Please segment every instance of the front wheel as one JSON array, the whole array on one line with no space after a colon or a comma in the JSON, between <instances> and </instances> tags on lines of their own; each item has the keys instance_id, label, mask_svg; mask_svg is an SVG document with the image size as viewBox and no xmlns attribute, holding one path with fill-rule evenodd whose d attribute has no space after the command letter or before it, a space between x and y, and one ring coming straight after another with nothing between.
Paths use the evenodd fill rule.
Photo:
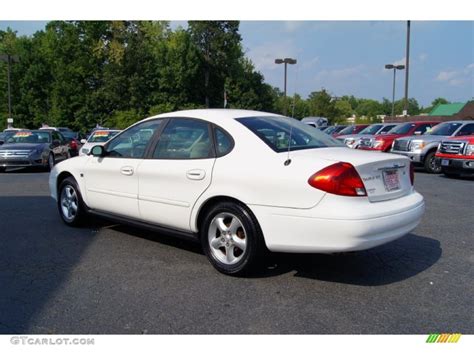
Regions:
<instances>
[{"instance_id":1,"label":"front wheel","mask_svg":"<svg viewBox=\"0 0 474 355\"><path fill-rule=\"evenodd\" d=\"M436 163L435 152L431 152L426 155L424 162L424 168L426 172L433 174L437 174L441 173L441 167L440 165Z\"/></svg>"},{"instance_id":2,"label":"front wheel","mask_svg":"<svg viewBox=\"0 0 474 355\"><path fill-rule=\"evenodd\" d=\"M48 171L51 171L53 168L55 164L55 161L53 153L50 153L48 157L47 166Z\"/></svg>"},{"instance_id":3,"label":"front wheel","mask_svg":"<svg viewBox=\"0 0 474 355\"><path fill-rule=\"evenodd\" d=\"M220 272L229 275L240 275L247 274L256 268L265 249L263 237L260 227L256 219L250 211L244 206L240 204L231 202L222 202L211 208L206 215L202 224L201 231L201 241L203 249L210 262Z\"/></svg>"},{"instance_id":4,"label":"front wheel","mask_svg":"<svg viewBox=\"0 0 474 355\"><path fill-rule=\"evenodd\" d=\"M72 177L68 177L62 181L59 187L58 194L58 209L61 217L64 223L70 226L79 226L82 222L86 213L83 202L82 197L76 182Z\"/></svg>"}]
</instances>

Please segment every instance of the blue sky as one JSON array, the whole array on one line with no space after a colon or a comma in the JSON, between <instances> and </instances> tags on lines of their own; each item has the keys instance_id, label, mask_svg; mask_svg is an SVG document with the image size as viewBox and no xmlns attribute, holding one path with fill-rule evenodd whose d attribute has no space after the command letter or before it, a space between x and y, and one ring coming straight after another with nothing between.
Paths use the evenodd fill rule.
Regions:
<instances>
[{"instance_id":1,"label":"blue sky","mask_svg":"<svg viewBox=\"0 0 474 355\"><path fill-rule=\"evenodd\" d=\"M298 65L288 67L288 92L290 96L295 90L304 97L313 91L325 88L335 96L350 95L381 100L384 97L391 98L392 90L392 71L384 70L384 64L391 63L404 64L405 58L406 21L242 21L240 27L245 52L269 84L283 88L283 67L273 64L276 57L297 57ZM414 21L411 25L410 76L409 96L417 99L421 105L427 106L435 97L444 97L453 102L470 100L474 97L474 21ZM22 35L29 35L45 27L45 21L0 21L0 30L9 26ZM404 90L404 71L397 73L396 98L402 98ZM186 22L172 22L172 27L182 26L186 27Z\"/></svg>"}]
</instances>

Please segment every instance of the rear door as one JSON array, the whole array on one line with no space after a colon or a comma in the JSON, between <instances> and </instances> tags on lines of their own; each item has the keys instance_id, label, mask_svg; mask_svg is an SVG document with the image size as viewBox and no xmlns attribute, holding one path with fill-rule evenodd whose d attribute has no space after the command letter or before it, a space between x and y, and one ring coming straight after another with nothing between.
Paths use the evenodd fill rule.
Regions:
<instances>
[{"instance_id":1,"label":"rear door","mask_svg":"<svg viewBox=\"0 0 474 355\"><path fill-rule=\"evenodd\" d=\"M150 151L149 157L142 162L138 168L139 184L138 202L141 219L153 223L172 227L184 230L190 230L190 216L193 207L199 196L210 186L215 157L212 128L208 122L196 119L180 118L172 118L161 133L159 138Z\"/></svg>"}]
</instances>

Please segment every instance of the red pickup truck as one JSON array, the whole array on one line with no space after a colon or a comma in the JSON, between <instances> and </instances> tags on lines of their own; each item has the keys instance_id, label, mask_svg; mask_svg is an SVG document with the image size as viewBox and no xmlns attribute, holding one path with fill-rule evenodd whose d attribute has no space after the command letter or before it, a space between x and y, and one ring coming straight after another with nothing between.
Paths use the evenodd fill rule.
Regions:
<instances>
[{"instance_id":1,"label":"red pickup truck","mask_svg":"<svg viewBox=\"0 0 474 355\"><path fill-rule=\"evenodd\" d=\"M409 122L401 124L397 126L390 131L385 134L381 135L376 135L372 137L365 137L361 139L357 149L377 151L388 152L390 151L393 141L398 138L407 136L416 135L421 135L425 133L440 122L433 121L416 121L414 122Z\"/></svg>"},{"instance_id":2,"label":"red pickup truck","mask_svg":"<svg viewBox=\"0 0 474 355\"><path fill-rule=\"evenodd\" d=\"M472 135L468 136L455 137L455 139L447 140L441 142L435 155L436 163L440 166L443 173L449 177L457 177L462 174L474 175L474 136Z\"/></svg>"}]
</instances>

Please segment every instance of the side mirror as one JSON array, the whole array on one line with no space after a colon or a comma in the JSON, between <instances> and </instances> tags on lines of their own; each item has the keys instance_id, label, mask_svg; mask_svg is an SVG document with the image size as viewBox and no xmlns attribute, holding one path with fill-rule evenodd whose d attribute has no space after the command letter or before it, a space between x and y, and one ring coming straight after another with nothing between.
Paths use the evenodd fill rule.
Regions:
<instances>
[{"instance_id":1,"label":"side mirror","mask_svg":"<svg viewBox=\"0 0 474 355\"><path fill-rule=\"evenodd\" d=\"M81 139L80 142L82 144L86 144L87 143L86 139Z\"/></svg>"},{"instance_id":2,"label":"side mirror","mask_svg":"<svg viewBox=\"0 0 474 355\"><path fill-rule=\"evenodd\" d=\"M4 143L4 141L2 140L0 140L0 145L3 145Z\"/></svg>"},{"instance_id":3,"label":"side mirror","mask_svg":"<svg viewBox=\"0 0 474 355\"><path fill-rule=\"evenodd\" d=\"M58 140L56 139L52 141L52 145L53 147L57 147L62 143Z\"/></svg>"},{"instance_id":4,"label":"side mirror","mask_svg":"<svg viewBox=\"0 0 474 355\"><path fill-rule=\"evenodd\" d=\"M105 151L104 147L100 145L96 145L90 150L89 155L91 155L95 157L104 157L105 155Z\"/></svg>"},{"instance_id":5,"label":"side mirror","mask_svg":"<svg viewBox=\"0 0 474 355\"><path fill-rule=\"evenodd\" d=\"M416 131L415 130L414 135L420 135L423 133L420 131Z\"/></svg>"}]
</instances>

